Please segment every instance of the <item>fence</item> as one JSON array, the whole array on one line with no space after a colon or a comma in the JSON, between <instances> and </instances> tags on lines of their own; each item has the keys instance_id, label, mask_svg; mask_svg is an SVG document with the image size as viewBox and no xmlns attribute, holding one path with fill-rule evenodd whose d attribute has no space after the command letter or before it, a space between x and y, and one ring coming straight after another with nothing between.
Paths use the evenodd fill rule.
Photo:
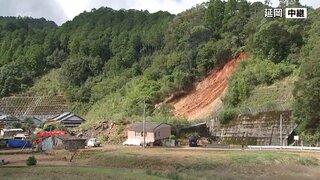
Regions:
<instances>
[{"instance_id":1,"label":"fence","mask_svg":"<svg viewBox=\"0 0 320 180\"><path fill-rule=\"evenodd\" d=\"M283 150L281 149L286 150L298 150L302 151L305 150L320 151L320 147L313 147L297 146L249 146L247 147L251 150Z\"/></svg>"},{"instance_id":2,"label":"fence","mask_svg":"<svg viewBox=\"0 0 320 180\"><path fill-rule=\"evenodd\" d=\"M67 105L65 99L61 96L55 96L51 97L44 96L40 97L7 97L0 99L0 111L4 113L12 116L21 117L33 116L36 117L45 117L54 115L58 114L67 110Z\"/></svg>"}]
</instances>

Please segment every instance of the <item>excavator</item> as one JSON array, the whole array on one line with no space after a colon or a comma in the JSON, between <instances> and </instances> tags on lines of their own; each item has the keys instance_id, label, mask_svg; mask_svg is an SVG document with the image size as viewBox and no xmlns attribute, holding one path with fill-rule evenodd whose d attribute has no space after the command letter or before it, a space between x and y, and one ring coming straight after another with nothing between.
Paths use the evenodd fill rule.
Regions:
<instances>
[{"instance_id":1,"label":"excavator","mask_svg":"<svg viewBox=\"0 0 320 180\"><path fill-rule=\"evenodd\" d=\"M37 144L41 142L43 138L50 137L48 136L55 135L65 135L69 134L67 132L62 130L61 122L59 121L47 121L43 126L43 127L41 130L40 128L36 130L36 138L37 136L35 143Z\"/></svg>"},{"instance_id":2,"label":"excavator","mask_svg":"<svg viewBox=\"0 0 320 180\"><path fill-rule=\"evenodd\" d=\"M44 124L43 129L43 131L47 131L60 130L62 128L61 123L60 121L48 121Z\"/></svg>"}]
</instances>

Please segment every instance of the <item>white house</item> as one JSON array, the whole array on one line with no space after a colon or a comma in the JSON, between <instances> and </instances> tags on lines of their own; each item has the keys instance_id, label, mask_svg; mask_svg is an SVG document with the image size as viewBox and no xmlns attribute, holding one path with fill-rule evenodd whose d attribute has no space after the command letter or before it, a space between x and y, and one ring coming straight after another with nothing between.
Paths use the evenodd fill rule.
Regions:
<instances>
[{"instance_id":1,"label":"white house","mask_svg":"<svg viewBox=\"0 0 320 180\"><path fill-rule=\"evenodd\" d=\"M145 135L146 143L152 145L156 142L156 141L161 140L168 138L171 134L171 126L163 123L156 123L146 122L145 125ZM129 126L128 129L128 139L122 144L125 145L142 145L144 137L143 132L143 123L139 122L140 123L135 123Z\"/></svg>"}]
</instances>

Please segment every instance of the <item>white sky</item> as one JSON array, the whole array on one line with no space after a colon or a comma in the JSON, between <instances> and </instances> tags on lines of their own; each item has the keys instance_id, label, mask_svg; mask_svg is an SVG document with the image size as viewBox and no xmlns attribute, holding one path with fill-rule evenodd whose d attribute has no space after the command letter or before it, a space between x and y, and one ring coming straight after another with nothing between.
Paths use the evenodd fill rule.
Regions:
<instances>
[{"instance_id":1,"label":"white sky","mask_svg":"<svg viewBox=\"0 0 320 180\"><path fill-rule=\"evenodd\" d=\"M147 10L150 12L155 12L160 10L167 11L171 13L176 14L181 12L207 0L0 0L0 16L30 16L36 18L45 17L46 19L55 21L56 23L60 25L68 20L72 20L76 16L85 11L90 11L94 8L98 9L102 6L107 6L117 10L120 9L130 9ZM300 0L301 4L311 6L317 9L320 5L320 0ZM271 0L273 6L278 6L278 0ZM251 2L259 1L264 3L264 0L248 0Z\"/></svg>"},{"instance_id":2,"label":"white sky","mask_svg":"<svg viewBox=\"0 0 320 180\"><path fill-rule=\"evenodd\" d=\"M67 16L71 19L85 10L89 11L94 8L98 8L102 6L107 6L117 10L122 9L130 9L147 10L150 12L156 12L160 10L168 11L171 13L176 14L190 8L195 5L207 1L205 0L56 0L66 12Z\"/></svg>"},{"instance_id":3,"label":"white sky","mask_svg":"<svg viewBox=\"0 0 320 180\"><path fill-rule=\"evenodd\" d=\"M147 10L150 12L156 12L160 10L168 11L171 13L175 14L179 13L196 5L197 4L208 1L209 0L56 0L61 6L64 10L67 16L70 21L71 19L85 10L89 11L93 8L98 8L102 6L107 6L117 10L122 8L126 9L130 9ZM320 0L300 0L301 4L306 5L312 6L317 9L320 5ZM278 0L271 0L273 6L278 6ZM248 0L251 2L255 2L257 1L264 2L264 0Z\"/></svg>"}]
</instances>

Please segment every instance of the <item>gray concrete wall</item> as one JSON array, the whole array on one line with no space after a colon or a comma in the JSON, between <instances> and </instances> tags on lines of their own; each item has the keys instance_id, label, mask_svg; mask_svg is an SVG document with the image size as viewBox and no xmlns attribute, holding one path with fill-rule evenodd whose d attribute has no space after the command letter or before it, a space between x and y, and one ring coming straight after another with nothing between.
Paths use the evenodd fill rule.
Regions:
<instances>
[{"instance_id":1,"label":"gray concrete wall","mask_svg":"<svg viewBox=\"0 0 320 180\"><path fill-rule=\"evenodd\" d=\"M296 125L290 117L291 115L291 111L271 111L269 112L264 112L253 114L241 114L236 117L233 121L226 125L222 125L217 118L212 119L207 122L210 130L211 135L217 138L220 142L230 144L236 144L259 145L280 145L280 117L282 114L282 129L283 145L287 145L287 138L293 131L296 127Z\"/></svg>"}]
</instances>

